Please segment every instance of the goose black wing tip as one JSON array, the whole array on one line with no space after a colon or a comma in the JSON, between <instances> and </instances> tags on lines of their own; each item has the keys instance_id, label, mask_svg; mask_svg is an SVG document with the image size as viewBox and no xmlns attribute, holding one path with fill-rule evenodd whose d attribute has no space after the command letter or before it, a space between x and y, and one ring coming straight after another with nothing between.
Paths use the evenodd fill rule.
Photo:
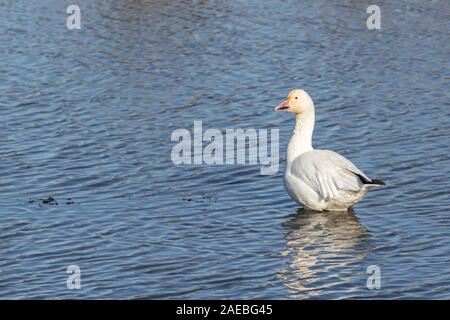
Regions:
<instances>
[{"instance_id":1,"label":"goose black wing tip","mask_svg":"<svg viewBox=\"0 0 450 320\"><path fill-rule=\"evenodd\" d=\"M382 185L387 185L381 180L377 179L373 179L371 180L367 179L363 176L359 174L355 173L354 173L355 175L359 177L359 178L362 182L364 184Z\"/></svg>"},{"instance_id":2,"label":"goose black wing tip","mask_svg":"<svg viewBox=\"0 0 450 320\"><path fill-rule=\"evenodd\" d=\"M371 184L381 185L385 185L387 184L383 181L378 179L372 179Z\"/></svg>"}]
</instances>

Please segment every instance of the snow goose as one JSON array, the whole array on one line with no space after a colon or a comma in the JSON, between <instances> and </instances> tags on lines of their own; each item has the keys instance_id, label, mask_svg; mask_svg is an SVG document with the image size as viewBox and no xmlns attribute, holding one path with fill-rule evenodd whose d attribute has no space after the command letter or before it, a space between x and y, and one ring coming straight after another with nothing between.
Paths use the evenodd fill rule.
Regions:
<instances>
[{"instance_id":1,"label":"snow goose","mask_svg":"<svg viewBox=\"0 0 450 320\"><path fill-rule=\"evenodd\" d=\"M286 189L291 198L308 209L319 211L344 211L360 200L373 187L386 184L383 181L369 178L349 160L335 152L328 150L314 150L312 146L312 137L315 121L315 112L312 98L303 90L298 89L290 92L286 99L275 108L276 111L286 111L295 113L296 119L295 127L287 149L287 161L284 179Z\"/></svg>"}]
</instances>

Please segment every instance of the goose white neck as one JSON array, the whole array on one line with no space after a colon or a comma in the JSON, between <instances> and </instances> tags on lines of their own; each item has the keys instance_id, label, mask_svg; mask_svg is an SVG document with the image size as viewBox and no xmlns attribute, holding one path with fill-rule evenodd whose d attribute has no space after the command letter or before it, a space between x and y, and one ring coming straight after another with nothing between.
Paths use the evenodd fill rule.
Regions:
<instances>
[{"instance_id":1,"label":"goose white neck","mask_svg":"<svg viewBox=\"0 0 450 320\"><path fill-rule=\"evenodd\" d=\"M312 143L312 136L314 128L315 121L315 117L314 108L312 110L306 113L296 114L296 123L293 132L293 134L289 142L287 150L287 163L288 165L294 161L298 156L305 152L313 150Z\"/></svg>"}]
</instances>

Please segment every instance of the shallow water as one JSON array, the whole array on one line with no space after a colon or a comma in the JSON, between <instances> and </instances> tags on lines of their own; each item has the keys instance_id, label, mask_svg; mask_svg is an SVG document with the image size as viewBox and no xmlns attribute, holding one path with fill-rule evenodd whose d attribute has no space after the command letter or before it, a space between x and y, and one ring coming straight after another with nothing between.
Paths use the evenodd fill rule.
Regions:
<instances>
[{"instance_id":1,"label":"shallow water","mask_svg":"<svg viewBox=\"0 0 450 320\"><path fill-rule=\"evenodd\" d=\"M366 29L366 5L354 0L332 5L325 1L171 1L76 1L81 8L82 30L66 30L66 5L57 0L31 1L0 1L0 255L0 298L62 299L67 298L219 299L238 298L287 299L308 298L450 298L450 264L449 145L450 131L449 76L449 5L447 1L398 1L394 5L381 0L382 31ZM332 149L348 157L371 177L383 179L389 186L372 192L349 213L326 214L306 212L288 198L282 183L284 161L275 176L261 176L260 165L174 165L170 159L172 131L180 127L192 130L193 120L203 120L203 128L280 128L281 151L284 155L294 119L289 115L272 111L288 91L303 86L316 102L315 147ZM75 264L81 268L81 290L70 290L66 288L67 266ZM366 268L372 264L381 268L381 290L368 290ZM50 196L58 203L40 200Z\"/></svg>"}]
</instances>

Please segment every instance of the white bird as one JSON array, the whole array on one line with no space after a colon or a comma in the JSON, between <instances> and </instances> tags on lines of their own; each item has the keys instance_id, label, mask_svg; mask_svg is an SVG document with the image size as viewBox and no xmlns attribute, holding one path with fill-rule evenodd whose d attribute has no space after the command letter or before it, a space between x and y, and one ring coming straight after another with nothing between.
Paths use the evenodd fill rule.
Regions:
<instances>
[{"instance_id":1,"label":"white bird","mask_svg":"<svg viewBox=\"0 0 450 320\"><path fill-rule=\"evenodd\" d=\"M312 99L304 90L297 89L290 92L286 99L275 108L276 112L281 110L295 113L296 117L295 127L287 149L287 161L284 179L285 188L292 199L309 209L317 211L344 211L360 200L373 187L386 184L383 181L369 178L349 160L333 151L327 150L314 150L312 146L312 137L315 121L315 111Z\"/></svg>"}]
</instances>

